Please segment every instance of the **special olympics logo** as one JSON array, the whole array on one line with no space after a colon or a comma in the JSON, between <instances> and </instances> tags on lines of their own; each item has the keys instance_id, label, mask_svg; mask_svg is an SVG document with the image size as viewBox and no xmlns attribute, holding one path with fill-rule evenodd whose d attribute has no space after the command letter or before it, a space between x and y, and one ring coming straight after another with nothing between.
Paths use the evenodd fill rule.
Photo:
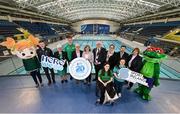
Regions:
<instances>
[{"instance_id":1,"label":"special olympics logo","mask_svg":"<svg viewBox=\"0 0 180 114\"><path fill-rule=\"evenodd\" d=\"M81 58L77 58L71 61L71 63L69 67L69 71L72 77L78 80L82 80L88 77L91 72L91 65L89 61L84 58L80 57Z\"/></svg>"}]
</instances>

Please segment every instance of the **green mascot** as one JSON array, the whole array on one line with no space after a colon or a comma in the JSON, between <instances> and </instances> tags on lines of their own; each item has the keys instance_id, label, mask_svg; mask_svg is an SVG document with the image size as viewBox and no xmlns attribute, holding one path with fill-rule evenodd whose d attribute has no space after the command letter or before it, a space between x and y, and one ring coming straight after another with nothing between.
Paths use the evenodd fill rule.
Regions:
<instances>
[{"instance_id":1,"label":"green mascot","mask_svg":"<svg viewBox=\"0 0 180 114\"><path fill-rule=\"evenodd\" d=\"M146 80L147 84L148 82L148 87L143 85L139 85L139 86L136 90L135 88L135 92L141 95L143 100L149 100L147 101L151 100L150 92L153 87L153 86L157 86L156 87L160 85L159 81L160 69L160 64L161 60L165 59L166 58L168 57L164 54L164 52L161 48L151 47L150 47L146 49L143 53L143 66L140 72L141 72Z\"/></svg>"}]
</instances>

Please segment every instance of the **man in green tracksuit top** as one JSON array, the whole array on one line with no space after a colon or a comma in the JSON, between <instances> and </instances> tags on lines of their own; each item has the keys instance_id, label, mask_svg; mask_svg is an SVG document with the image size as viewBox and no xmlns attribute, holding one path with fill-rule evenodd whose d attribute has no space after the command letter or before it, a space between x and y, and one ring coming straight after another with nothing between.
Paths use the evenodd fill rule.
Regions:
<instances>
[{"instance_id":1,"label":"man in green tracksuit top","mask_svg":"<svg viewBox=\"0 0 180 114\"><path fill-rule=\"evenodd\" d=\"M67 36L67 39L68 41L65 45L63 50L67 53L67 60L70 65L70 61L71 62L73 58L72 55L73 51L75 51L75 46L72 41L72 37L71 36ZM72 80L72 76L70 76L71 81Z\"/></svg>"}]
</instances>

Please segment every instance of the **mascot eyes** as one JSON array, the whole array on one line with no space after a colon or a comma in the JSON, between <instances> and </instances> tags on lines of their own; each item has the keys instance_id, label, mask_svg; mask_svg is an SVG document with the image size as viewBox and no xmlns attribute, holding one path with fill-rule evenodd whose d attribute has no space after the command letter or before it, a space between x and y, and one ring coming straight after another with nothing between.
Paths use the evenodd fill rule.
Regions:
<instances>
[{"instance_id":1,"label":"mascot eyes","mask_svg":"<svg viewBox=\"0 0 180 114\"><path fill-rule=\"evenodd\" d=\"M25 56L25 53L22 53L22 56Z\"/></svg>"},{"instance_id":2,"label":"mascot eyes","mask_svg":"<svg viewBox=\"0 0 180 114\"><path fill-rule=\"evenodd\" d=\"M156 50L157 54L158 53L162 52L160 50Z\"/></svg>"},{"instance_id":3,"label":"mascot eyes","mask_svg":"<svg viewBox=\"0 0 180 114\"><path fill-rule=\"evenodd\" d=\"M33 52L30 52L30 54L33 54Z\"/></svg>"}]
</instances>

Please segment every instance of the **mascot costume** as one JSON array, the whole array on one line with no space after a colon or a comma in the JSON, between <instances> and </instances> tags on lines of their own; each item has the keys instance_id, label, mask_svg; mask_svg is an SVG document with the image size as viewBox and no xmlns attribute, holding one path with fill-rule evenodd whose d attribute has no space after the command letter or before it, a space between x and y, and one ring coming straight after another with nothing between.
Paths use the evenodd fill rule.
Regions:
<instances>
[{"instance_id":1,"label":"mascot costume","mask_svg":"<svg viewBox=\"0 0 180 114\"><path fill-rule=\"evenodd\" d=\"M26 37L23 39L16 42L13 38L8 37L6 40L7 41L2 42L0 45L5 46L9 49L10 49L12 54L17 56L22 59L25 70L31 75L36 85L36 87L39 87L39 85L42 85L42 79L40 73L40 63L37 58L36 55L36 46L38 45L39 41L39 39L34 37L33 35L28 35L30 36ZM39 84L38 82L39 79ZM38 77L38 81L37 79Z\"/></svg>"},{"instance_id":2,"label":"mascot costume","mask_svg":"<svg viewBox=\"0 0 180 114\"><path fill-rule=\"evenodd\" d=\"M146 49L143 53L143 66L140 72L141 72L146 80L147 84L148 82L148 87L139 84L139 87L134 91L137 93L141 95L143 100L149 100L147 101L151 100L150 92L153 87L154 86L158 87L160 83L159 82L160 68L160 64L161 60L167 58L167 57L164 53L164 51L160 48L152 47L150 47Z\"/></svg>"}]
</instances>

